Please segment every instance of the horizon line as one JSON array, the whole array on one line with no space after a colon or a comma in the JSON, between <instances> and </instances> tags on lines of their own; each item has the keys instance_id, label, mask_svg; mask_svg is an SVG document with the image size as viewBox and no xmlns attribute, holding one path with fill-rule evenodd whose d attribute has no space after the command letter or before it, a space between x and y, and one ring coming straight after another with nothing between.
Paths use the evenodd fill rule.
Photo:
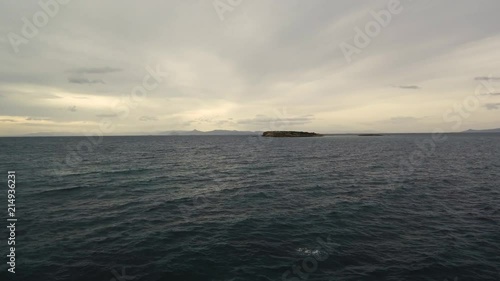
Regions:
<instances>
[{"instance_id":1,"label":"horizon line","mask_svg":"<svg viewBox=\"0 0 500 281\"><path fill-rule=\"evenodd\" d=\"M197 131L205 134L191 134L187 133L193 131L184 131L188 134L151 134L141 133L137 134L127 133L112 135L101 135L101 137L148 137L146 136L155 137L168 137L172 136L176 137L189 136L196 136L194 137L203 136L259 136L261 135L256 133L261 133L266 131L248 131L228 130L228 132L232 131L237 132L255 132L256 134L249 133L247 134L210 134L210 132L218 130L214 130L210 131ZM491 134L500 133L500 131L491 131L497 129L485 130L476 130L470 129L470 130L454 132L384 132L372 132L342 133L317 133L324 136L351 136L371 134L376 134L384 136L388 135L421 134L431 135L434 134L460 134L483 133L487 133ZM63 134L59 135L14 135L0 136L0 138L27 138L50 137L100 137L97 135L93 135L89 136L83 135L66 135ZM218 131L224 131L223 129Z\"/></svg>"}]
</instances>

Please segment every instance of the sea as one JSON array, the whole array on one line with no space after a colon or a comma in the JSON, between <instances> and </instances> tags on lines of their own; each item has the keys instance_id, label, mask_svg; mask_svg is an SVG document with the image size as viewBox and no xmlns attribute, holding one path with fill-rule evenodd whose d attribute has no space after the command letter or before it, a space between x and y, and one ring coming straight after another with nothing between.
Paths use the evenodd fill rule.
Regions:
<instances>
[{"instance_id":1,"label":"sea","mask_svg":"<svg viewBox=\"0 0 500 281\"><path fill-rule=\"evenodd\" d=\"M340 135L306 138L264 138L256 136L141 136L92 138L82 137L46 137L0 138L0 170L2 181L3 232L1 246L0 280L32 280L41 281L74 280L111 281L145 280L186 281L194 280L253 281L288 280L293 281L402 280L435 281L500 280L500 134L404 134L377 136ZM8 171L15 171L15 273L9 272L8 218Z\"/></svg>"}]
</instances>

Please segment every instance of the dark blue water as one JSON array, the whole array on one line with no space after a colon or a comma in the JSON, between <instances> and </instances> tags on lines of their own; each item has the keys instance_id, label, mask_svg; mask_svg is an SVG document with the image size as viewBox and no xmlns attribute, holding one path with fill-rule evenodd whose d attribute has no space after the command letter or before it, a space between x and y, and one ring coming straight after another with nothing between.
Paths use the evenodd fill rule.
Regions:
<instances>
[{"instance_id":1,"label":"dark blue water","mask_svg":"<svg viewBox=\"0 0 500 281\"><path fill-rule=\"evenodd\" d=\"M447 135L445 140L433 141L430 135L401 135L378 137L339 136L318 138L265 139L245 136L181 137L107 137L93 145L84 138L0 138L0 171L7 187L7 170L15 170L17 178L17 214L16 275L7 272L7 230L0 244L3 258L0 268L1 280L230 280L471 280L500 280L500 134L463 135ZM7 210L7 193L4 189L2 202Z\"/></svg>"}]
</instances>

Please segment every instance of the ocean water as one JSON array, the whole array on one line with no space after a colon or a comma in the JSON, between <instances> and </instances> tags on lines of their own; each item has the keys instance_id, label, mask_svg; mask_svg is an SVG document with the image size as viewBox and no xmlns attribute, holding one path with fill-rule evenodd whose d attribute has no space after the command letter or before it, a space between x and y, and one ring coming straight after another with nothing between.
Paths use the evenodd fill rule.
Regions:
<instances>
[{"instance_id":1,"label":"ocean water","mask_svg":"<svg viewBox=\"0 0 500 281\"><path fill-rule=\"evenodd\" d=\"M227 281L290 280L500 280L500 134L453 134L437 141L430 135L392 135L380 137L336 136L317 138L266 139L246 136L192 136L106 137L95 143L86 142L86 138L61 137L41 138L0 138L0 169L7 187L7 171L16 170L16 275L7 272L7 233L4 226L0 280L100 280L104 281L147 280L223 280ZM7 193L4 189L4 203L7 210Z\"/></svg>"}]
</instances>

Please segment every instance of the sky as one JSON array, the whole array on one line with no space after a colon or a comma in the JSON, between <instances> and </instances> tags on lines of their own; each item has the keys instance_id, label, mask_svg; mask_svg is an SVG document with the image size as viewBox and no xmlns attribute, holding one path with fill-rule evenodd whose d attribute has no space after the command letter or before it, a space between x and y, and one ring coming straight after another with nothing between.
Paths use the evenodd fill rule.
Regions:
<instances>
[{"instance_id":1,"label":"sky","mask_svg":"<svg viewBox=\"0 0 500 281\"><path fill-rule=\"evenodd\" d=\"M500 26L498 21L499 1L431 0L338 1L324 0L147 0L143 1L121 0L66 0L6 1L0 3L0 136L35 134L84 134L100 132L106 135L153 133L172 130L299 130L326 133L377 132L450 132L500 127Z\"/></svg>"}]
</instances>

